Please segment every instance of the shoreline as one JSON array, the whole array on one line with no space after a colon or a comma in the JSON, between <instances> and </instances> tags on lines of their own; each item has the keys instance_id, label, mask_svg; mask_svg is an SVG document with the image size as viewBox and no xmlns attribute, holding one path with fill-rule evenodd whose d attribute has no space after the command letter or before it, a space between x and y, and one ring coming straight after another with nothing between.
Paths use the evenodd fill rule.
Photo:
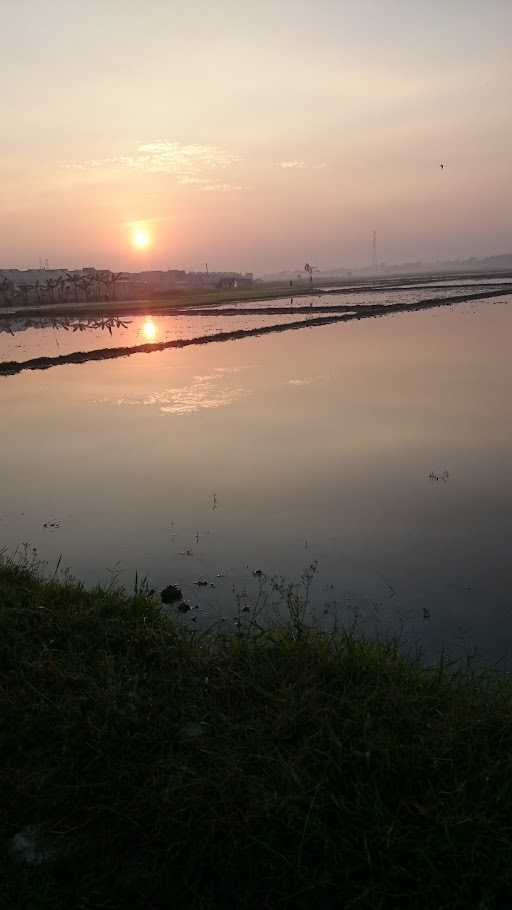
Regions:
<instances>
[{"instance_id":1,"label":"shoreline","mask_svg":"<svg viewBox=\"0 0 512 910\"><path fill-rule=\"evenodd\" d=\"M415 312L467 302L510 295L511 290L507 288L470 294L458 295L452 297L428 299L414 303L356 305L324 308L316 308L322 312L328 311L334 315L324 315L292 322L275 324L254 329L225 331L186 339L177 339L166 342L149 342L138 345L96 349L86 352L77 351L64 355L34 358L24 361L0 361L0 377L12 376L28 370L44 370L58 366L116 359L142 353L150 353L212 343L221 343L306 328L325 326L332 324L409 312ZM306 308L308 313L315 313L315 306ZM240 311L241 315L247 315L247 311ZM290 307L290 313L295 311Z\"/></svg>"},{"instance_id":2,"label":"shoreline","mask_svg":"<svg viewBox=\"0 0 512 910\"><path fill-rule=\"evenodd\" d=\"M433 275L430 282L425 281L425 276L384 276L373 281L361 280L333 282L328 279L320 285L300 285L291 287L280 284L258 287L247 290L205 290L199 289L170 292L146 298L75 303L70 301L59 303L18 307L0 312L0 320L23 316L85 316L98 317L121 313L125 315L143 315L150 311L154 315L170 314L177 310L198 307L216 307L224 304L282 299L355 293L375 293L401 289L430 289L433 281L444 282L446 288L456 288L458 285L446 281L463 282L457 287L471 287L463 281L482 279L479 285L483 286L493 278L509 279L512 292L512 272L454 275ZM501 287L490 282L489 287Z\"/></svg>"},{"instance_id":3,"label":"shoreline","mask_svg":"<svg viewBox=\"0 0 512 910\"><path fill-rule=\"evenodd\" d=\"M511 851L512 681L509 674L456 672L441 661L428 668L401 654L394 642L372 642L345 632L316 634L291 613L289 623L250 635L194 634L176 626L149 596L99 588L88 592L77 582L41 578L35 565L16 565L4 559L0 564L0 677L5 727L0 748L4 814L0 826L3 850L0 902L4 906L36 906L42 910L65 910L77 906L163 910L171 905L198 910L225 908L304 910L359 905L371 910L507 907L512 893Z\"/></svg>"}]
</instances>

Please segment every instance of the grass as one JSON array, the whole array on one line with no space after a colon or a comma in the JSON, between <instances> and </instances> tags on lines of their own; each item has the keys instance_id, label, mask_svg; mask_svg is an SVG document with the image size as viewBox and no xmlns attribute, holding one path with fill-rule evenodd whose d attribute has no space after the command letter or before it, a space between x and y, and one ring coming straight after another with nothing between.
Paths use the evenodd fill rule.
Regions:
<instances>
[{"instance_id":1,"label":"grass","mask_svg":"<svg viewBox=\"0 0 512 910\"><path fill-rule=\"evenodd\" d=\"M107 910L114 908L216 910L278 908L476 908L493 910L512 906L512 686L507 676L456 674L441 665L428 669L403 657L394 645L360 640L349 634L324 635L305 629L300 622L251 636L189 633L165 618L150 597L100 589L90 592L72 581L43 580L33 567L5 561L0 565L1 796L4 873L0 885L0 906L8 908ZM15 834L35 826L55 855L40 867L25 867L11 852Z\"/></svg>"}]
</instances>

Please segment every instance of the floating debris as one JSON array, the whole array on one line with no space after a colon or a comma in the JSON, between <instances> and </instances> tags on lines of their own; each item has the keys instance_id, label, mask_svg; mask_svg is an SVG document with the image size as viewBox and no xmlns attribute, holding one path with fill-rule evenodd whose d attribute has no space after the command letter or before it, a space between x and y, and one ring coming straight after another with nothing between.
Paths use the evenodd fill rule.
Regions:
<instances>
[{"instance_id":1,"label":"floating debris","mask_svg":"<svg viewBox=\"0 0 512 910\"><path fill-rule=\"evenodd\" d=\"M444 470L441 474L437 474L431 471L428 476L429 481L432 482L437 483L441 482L446 484L451 476L447 470Z\"/></svg>"}]
</instances>

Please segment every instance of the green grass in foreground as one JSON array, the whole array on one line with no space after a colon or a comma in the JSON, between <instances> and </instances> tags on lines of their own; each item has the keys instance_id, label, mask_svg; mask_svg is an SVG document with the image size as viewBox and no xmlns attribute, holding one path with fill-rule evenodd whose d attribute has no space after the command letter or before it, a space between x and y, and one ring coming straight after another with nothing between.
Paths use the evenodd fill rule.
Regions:
<instances>
[{"instance_id":1,"label":"green grass in foreground","mask_svg":"<svg viewBox=\"0 0 512 910\"><path fill-rule=\"evenodd\" d=\"M1 789L4 876L0 885L0 906L8 908L142 908L188 908L192 910L272 908L509 908L512 904L512 684L504 677L478 678L450 674L441 667L427 670L402 658L395 647L285 628L250 638L192 634L178 629L147 599L39 580L31 571L5 563L0 567ZM36 824L55 852L52 862L30 869L14 858L9 847L16 832Z\"/></svg>"}]
</instances>

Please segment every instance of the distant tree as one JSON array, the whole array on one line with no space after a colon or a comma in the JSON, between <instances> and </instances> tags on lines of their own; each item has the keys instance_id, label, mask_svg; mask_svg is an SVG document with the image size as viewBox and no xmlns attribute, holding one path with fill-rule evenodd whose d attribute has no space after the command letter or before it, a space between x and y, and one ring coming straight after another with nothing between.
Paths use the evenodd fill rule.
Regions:
<instances>
[{"instance_id":1,"label":"distant tree","mask_svg":"<svg viewBox=\"0 0 512 910\"><path fill-rule=\"evenodd\" d=\"M78 303L80 294L80 284L81 278L79 275L72 273L67 273L66 277L70 284L73 289L76 304Z\"/></svg>"},{"instance_id":2,"label":"distant tree","mask_svg":"<svg viewBox=\"0 0 512 910\"><path fill-rule=\"evenodd\" d=\"M304 267L305 272L309 275L309 279L312 284L313 276L313 267L309 264L311 263L306 263Z\"/></svg>"},{"instance_id":3,"label":"distant tree","mask_svg":"<svg viewBox=\"0 0 512 910\"><path fill-rule=\"evenodd\" d=\"M57 298L61 301L63 301L65 297L66 285L66 281L62 275L56 279L55 286Z\"/></svg>"},{"instance_id":4,"label":"distant tree","mask_svg":"<svg viewBox=\"0 0 512 910\"><path fill-rule=\"evenodd\" d=\"M102 272L99 277L99 281L103 287L102 295L104 299L108 299L110 291L111 283L111 272Z\"/></svg>"},{"instance_id":5,"label":"distant tree","mask_svg":"<svg viewBox=\"0 0 512 910\"><path fill-rule=\"evenodd\" d=\"M32 291L32 286L28 284L21 284L19 287L19 293L21 297L23 305L26 305L29 301L29 296L31 289Z\"/></svg>"},{"instance_id":6,"label":"distant tree","mask_svg":"<svg viewBox=\"0 0 512 910\"><path fill-rule=\"evenodd\" d=\"M86 301L89 301L90 297L90 291L91 285L94 279L86 275L84 275L79 278L79 285L83 292Z\"/></svg>"},{"instance_id":7,"label":"distant tree","mask_svg":"<svg viewBox=\"0 0 512 910\"><path fill-rule=\"evenodd\" d=\"M11 281L7 277L3 276L0 279L0 298L4 304L10 303L13 297L14 288Z\"/></svg>"},{"instance_id":8,"label":"distant tree","mask_svg":"<svg viewBox=\"0 0 512 910\"><path fill-rule=\"evenodd\" d=\"M55 293L56 283L54 279L50 278L46 280L46 286L48 297L51 303L55 301Z\"/></svg>"},{"instance_id":9,"label":"distant tree","mask_svg":"<svg viewBox=\"0 0 512 910\"><path fill-rule=\"evenodd\" d=\"M111 276L112 300L117 300L116 285L122 275L122 271L118 273L112 273Z\"/></svg>"}]
</instances>

